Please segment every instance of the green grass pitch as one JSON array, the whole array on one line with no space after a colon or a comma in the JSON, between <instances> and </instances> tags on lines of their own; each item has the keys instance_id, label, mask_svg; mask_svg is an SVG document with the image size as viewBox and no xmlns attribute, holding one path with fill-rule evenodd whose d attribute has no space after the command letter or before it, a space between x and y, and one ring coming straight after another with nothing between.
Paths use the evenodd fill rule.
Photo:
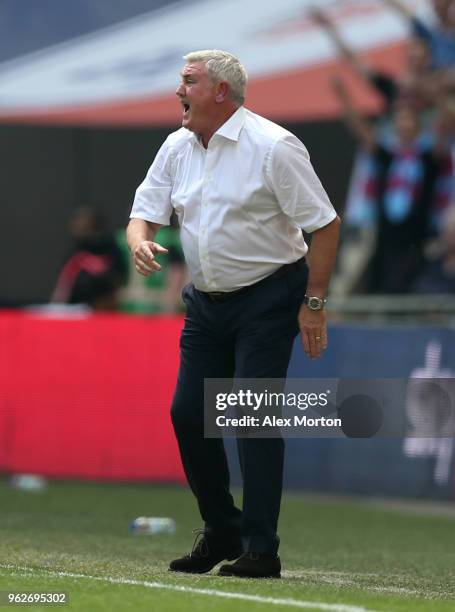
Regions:
<instances>
[{"instance_id":1,"label":"green grass pitch","mask_svg":"<svg viewBox=\"0 0 455 612\"><path fill-rule=\"evenodd\" d=\"M0 483L0 591L68 592L70 601L64 606L27 606L32 610L66 609L91 612L103 611L203 612L260 611L325 610L329 612L393 611L434 612L455 610L455 514L446 516L372 504L362 500L333 498L289 493L284 496L280 524L283 576L281 580L253 580L218 577L215 569L211 574L196 576L175 574L167 571L169 560L191 549L193 528L201 526L194 501L188 489L170 486L105 484L51 481L48 489L40 493L29 493L12 489L4 478ZM138 515L174 517L178 530L175 535L137 536L128 531L129 522ZM2 609L26 609L17 604Z\"/></svg>"}]
</instances>

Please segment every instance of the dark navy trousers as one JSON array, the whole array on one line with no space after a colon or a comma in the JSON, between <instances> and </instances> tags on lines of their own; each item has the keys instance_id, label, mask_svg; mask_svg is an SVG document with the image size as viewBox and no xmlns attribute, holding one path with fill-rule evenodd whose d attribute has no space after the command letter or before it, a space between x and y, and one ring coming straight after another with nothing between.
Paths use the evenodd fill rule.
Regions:
<instances>
[{"instance_id":1,"label":"dark navy trousers","mask_svg":"<svg viewBox=\"0 0 455 612\"><path fill-rule=\"evenodd\" d=\"M237 440L239 457L243 480L243 510L236 507L229 489L229 471L222 439L204 438L204 378L285 378L294 340L298 332L297 314L304 297L307 279L307 268L304 259L282 268L269 277L247 288L235 293L223 302L216 302L191 284L186 286L182 294L187 310L180 342L181 356L179 373L171 411L172 420L186 476L197 501L207 537L219 546L228 546L241 535L245 551L275 555L278 548L277 526L281 500L284 451L284 441L280 438L245 438Z\"/></svg>"}]
</instances>

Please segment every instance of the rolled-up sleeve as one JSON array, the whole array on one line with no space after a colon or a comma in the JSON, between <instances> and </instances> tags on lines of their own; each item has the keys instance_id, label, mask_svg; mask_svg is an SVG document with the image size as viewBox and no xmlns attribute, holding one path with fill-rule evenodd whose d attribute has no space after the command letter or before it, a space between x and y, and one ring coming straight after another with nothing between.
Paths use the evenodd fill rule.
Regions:
<instances>
[{"instance_id":1,"label":"rolled-up sleeve","mask_svg":"<svg viewBox=\"0 0 455 612\"><path fill-rule=\"evenodd\" d=\"M327 225L336 217L336 213L324 189L311 164L308 151L299 139L290 134L276 142L271 150L267 167L268 178L282 211L291 218L294 223L309 233Z\"/></svg>"},{"instance_id":2,"label":"rolled-up sleeve","mask_svg":"<svg viewBox=\"0 0 455 612\"><path fill-rule=\"evenodd\" d=\"M172 183L171 171L172 155L172 151L167 139L161 147L148 171L144 180L139 186L136 191L131 213L129 218L136 218L141 219L162 225L169 225L172 209L171 199Z\"/></svg>"}]
</instances>

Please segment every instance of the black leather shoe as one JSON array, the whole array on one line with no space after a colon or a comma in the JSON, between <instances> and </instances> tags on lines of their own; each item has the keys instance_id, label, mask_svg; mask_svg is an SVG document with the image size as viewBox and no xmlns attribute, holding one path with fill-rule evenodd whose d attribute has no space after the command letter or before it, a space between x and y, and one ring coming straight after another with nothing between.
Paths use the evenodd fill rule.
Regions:
<instances>
[{"instance_id":1,"label":"black leather shoe","mask_svg":"<svg viewBox=\"0 0 455 612\"><path fill-rule=\"evenodd\" d=\"M219 575L224 576L231 576L253 578L281 578L281 565L279 555L274 556L249 552L245 553L232 564L226 564L222 566L219 571Z\"/></svg>"},{"instance_id":2,"label":"black leather shoe","mask_svg":"<svg viewBox=\"0 0 455 612\"><path fill-rule=\"evenodd\" d=\"M212 544L209 545L203 529L199 529L194 531L197 533L191 553L180 558L173 560L170 564L169 570L178 572L195 573L199 574L209 572L216 565L224 560L232 560L238 558L243 552L240 540L231 547L228 548L218 547Z\"/></svg>"}]
</instances>

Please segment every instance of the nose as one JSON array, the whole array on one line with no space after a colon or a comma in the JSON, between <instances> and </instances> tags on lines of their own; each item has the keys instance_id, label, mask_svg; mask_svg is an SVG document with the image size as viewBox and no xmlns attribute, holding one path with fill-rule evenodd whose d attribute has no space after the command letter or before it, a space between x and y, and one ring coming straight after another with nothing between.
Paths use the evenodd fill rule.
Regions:
<instances>
[{"instance_id":1,"label":"nose","mask_svg":"<svg viewBox=\"0 0 455 612\"><path fill-rule=\"evenodd\" d=\"M184 88L183 83L180 83L177 88L175 93L176 93L177 97L178 95L179 97L184 95Z\"/></svg>"}]
</instances>

